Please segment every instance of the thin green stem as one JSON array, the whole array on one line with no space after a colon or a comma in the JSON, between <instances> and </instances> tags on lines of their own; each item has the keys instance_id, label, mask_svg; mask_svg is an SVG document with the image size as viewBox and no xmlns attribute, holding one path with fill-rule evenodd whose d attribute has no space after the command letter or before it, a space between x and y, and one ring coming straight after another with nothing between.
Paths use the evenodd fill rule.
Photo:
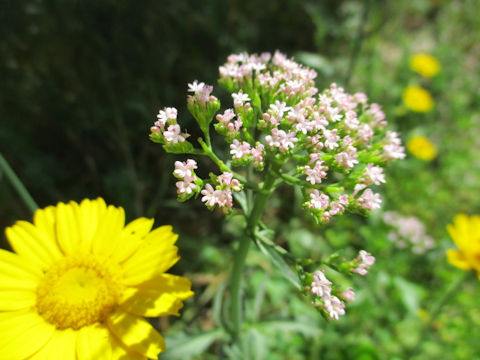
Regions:
<instances>
[{"instance_id":1,"label":"thin green stem","mask_svg":"<svg viewBox=\"0 0 480 360\"><path fill-rule=\"evenodd\" d=\"M221 160L214 153L211 148L202 138L198 138L198 142L201 146L205 154L206 155L211 158L214 163L219 167L221 171L231 172L230 168Z\"/></svg>"},{"instance_id":2,"label":"thin green stem","mask_svg":"<svg viewBox=\"0 0 480 360\"><path fill-rule=\"evenodd\" d=\"M273 186L276 178L276 170L273 165L268 171L260 192L256 195L253 207L247 218L247 224L245 233L241 240L235 256L230 283L231 296L232 318L233 325L232 328L232 335L234 339L238 338L241 330L243 319L241 287L242 289L242 275L250 244L255 235L255 230L260 220L266 205L268 198L273 190Z\"/></svg>"},{"instance_id":3,"label":"thin green stem","mask_svg":"<svg viewBox=\"0 0 480 360\"><path fill-rule=\"evenodd\" d=\"M0 153L0 169L5 173L6 177L15 189L22 200L33 214L38 208L38 206L25 187L21 181L10 166L4 157Z\"/></svg>"},{"instance_id":4,"label":"thin green stem","mask_svg":"<svg viewBox=\"0 0 480 360\"><path fill-rule=\"evenodd\" d=\"M450 286L437 303L435 303L430 312L430 317L429 321L431 325L433 322L440 313L444 305L447 304L454 295L457 294L460 287L463 283L466 278L472 274L468 271L464 271L460 276L456 278Z\"/></svg>"},{"instance_id":5,"label":"thin green stem","mask_svg":"<svg viewBox=\"0 0 480 360\"><path fill-rule=\"evenodd\" d=\"M233 173L235 178L239 180L249 188L257 190L258 186L254 183L250 182L243 176L232 170L220 159L216 155L213 151L211 147L200 137L197 141L201 146L203 150L190 151L191 154L203 155L207 156L218 166L221 171Z\"/></svg>"},{"instance_id":6,"label":"thin green stem","mask_svg":"<svg viewBox=\"0 0 480 360\"><path fill-rule=\"evenodd\" d=\"M365 27L368 21L369 13L370 9L372 5L372 0L367 0L364 6L361 21L358 27L356 35L353 42L351 54L349 63L345 78L345 86L348 86L351 80L357 60L358 60L360 51L361 51L362 45L364 39L366 34Z\"/></svg>"}]
</instances>

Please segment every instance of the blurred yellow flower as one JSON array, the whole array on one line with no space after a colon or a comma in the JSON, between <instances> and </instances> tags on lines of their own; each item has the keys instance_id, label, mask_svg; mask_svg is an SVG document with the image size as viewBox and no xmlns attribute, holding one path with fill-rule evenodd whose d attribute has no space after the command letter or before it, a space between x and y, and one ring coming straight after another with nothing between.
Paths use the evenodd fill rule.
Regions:
<instances>
[{"instance_id":1,"label":"blurred yellow flower","mask_svg":"<svg viewBox=\"0 0 480 360\"><path fill-rule=\"evenodd\" d=\"M480 215L474 215L470 217L464 214L459 214L454 219L454 224L447 225L447 230L457 246L458 250L451 249L446 252L448 260L452 265L464 270L475 270L480 278Z\"/></svg>"},{"instance_id":2,"label":"blurred yellow flower","mask_svg":"<svg viewBox=\"0 0 480 360\"><path fill-rule=\"evenodd\" d=\"M183 305L182 301L192 296L190 281L186 278L164 273L179 260L175 243L177 236L168 225L150 231L154 220L143 218L136 219L125 226L125 214L123 208L106 205L103 199L85 200L80 203L60 204L35 211L33 222L20 221L6 229L6 236L15 253L0 249L0 352L3 359L156 359L165 348L164 338L143 318L176 315Z\"/></svg>"},{"instance_id":3,"label":"blurred yellow flower","mask_svg":"<svg viewBox=\"0 0 480 360\"><path fill-rule=\"evenodd\" d=\"M408 86L404 91L402 96L404 104L413 111L418 112L427 112L431 110L434 106L434 102L432 97L428 91L421 87L413 85L414 86Z\"/></svg>"},{"instance_id":4,"label":"blurred yellow flower","mask_svg":"<svg viewBox=\"0 0 480 360\"><path fill-rule=\"evenodd\" d=\"M418 53L411 56L410 61L410 68L414 71L427 78L433 77L438 73L440 69L440 65L436 58L428 54L424 53Z\"/></svg>"},{"instance_id":5,"label":"blurred yellow flower","mask_svg":"<svg viewBox=\"0 0 480 360\"><path fill-rule=\"evenodd\" d=\"M415 136L408 140L406 145L409 152L419 159L429 161L435 158L436 154L437 154L436 149L433 143L429 141L429 139L423 136Z\"/></svg>"}]
</instances>

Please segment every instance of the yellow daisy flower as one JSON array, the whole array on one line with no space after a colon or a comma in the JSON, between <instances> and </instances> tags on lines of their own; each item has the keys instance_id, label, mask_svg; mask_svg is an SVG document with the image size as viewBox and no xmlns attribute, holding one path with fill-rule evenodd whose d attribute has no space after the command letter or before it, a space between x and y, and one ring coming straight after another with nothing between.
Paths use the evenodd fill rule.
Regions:
<instances>
[{"instance_id":1,"label":"yellow daisy flower","mask_svg":"<svg viewBox=\"0 0 480 360\"><path fill-rule=\"evenodd\" d=\"M410 109L416 112L427 112L433 109L434 103L433 99L429 92L423 88L418 86L408 86L404 91L402 96L404 104Z\"/></svg>"},{"instance_id":2,"label":"yellow daisy flower","mask_svg":"<svg viewBox=\"0 0 480 360\"><path fill-rule=\"evenodd\" d=\"M454 219L454 224L447 225L447 230L457 246L458 250L451 249L446 252L448 260L452 265L464 270L475 270L480 278L480 215L474 215L470 217L464 214L459 214Z\"/></svg>"},{"instance_id":3,"label":"yellow daisy flower","mask_svg":"<svg viewBox=\"0 0 480 360\"><path fill-rule=\"evenodd\" d=\"M125 226L125 214L123 208L106 205L102 198L94 200L83 200L80 204L73 202L60 204L35 211L33 222L20 221L6 229L6 236L15 253L0 249L0 357L4 359L60 359L64 360L101 359L156 359L165 348L163 337L142 317L152 317L176 315L183 305L182 301L192 296L191 283L187 278L164 273L179 260L175 243L177 237L170 226L163 226L151 231L153 220L144 218L136 219Z\"/></svg>"},{"instance_id":4,"label":"yellow daisy flower","mask_svg":"<svg viewBox=\"0 0 480 360\"><path fill-rule=\"evenodd\" d=\"M422 160L430 161L430 160L434 159L437 153L434 144L429 141L429 139L423 136L413 136L406 144L408 151L416 157Z\"/></svg>"},{"instance_id":5,"label":"yellow daisy flower","mask_svg":"<svg viewBox=\"0 0 480 360\"><path fill-rule=\"evenodd\" d=\"M428 54L424 53L418 53L411 56L410 61L410 68L424 77L429 78L435 76L440 70L440 65L436 58Z\"/></svg>"}]
</instances>

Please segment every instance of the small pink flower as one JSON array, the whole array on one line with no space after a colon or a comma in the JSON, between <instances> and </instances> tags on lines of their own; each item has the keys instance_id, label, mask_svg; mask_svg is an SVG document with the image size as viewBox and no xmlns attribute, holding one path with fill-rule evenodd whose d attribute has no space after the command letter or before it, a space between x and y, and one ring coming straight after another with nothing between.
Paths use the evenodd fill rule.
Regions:
<instances>
[{"instance_id":1,"label":"small pink flower","mask_svg":"<svg viewBox=\"0 0 480 360\"><path fill-rule=\"evenodd\" d=\"M345 314L345 305L343 301L341 301L338 297L331 295L333 296L323 298L324 304L324 309L328 312L331 319L333 319L338 320L340 316Z\"/></svg>"},{"instance_id":2,"label":"small pink flower","mask_svg":"<svg viewBox=\"0 0 480 360\"><path fill-rule=\"evenodd\" d=\"M248 157L248 156L251 152L251 147L249 143L244 141L245 142L240 143L236 138L230 146L230 154L232 155L234 159L240 159Z\"/></svg>"},{"instance_id":3,"label":"small pink flower","mask_svg":"<svg viewBox=\"0 0 480 360\"><path fill-rule=\"evenodd\" d=\"M361 92L357 93L356 93L353 95L356 101L362 104L366 104L368 99L366 94L364 93L359 93Z\"/></svg>"},{"instance_id":4,"label":"small pink flower","mask_svg":"<svg viewBox=\"0 0 480 360\"><path fill-rule=\"evenodd\" d=\"M292 132L287 133L283 130L279 130L278 128L273 128L271 131L271 135L267 135L265 138L267 145L271 147L278 147L281 152L286 152L290 148L294 148L294 144L299 140L295 137L296 133Z\"/></svg>"},{"instance_id":5,"label":"small pink flower","mask_svg":"<svg viewBox=\"0 0 480 360\"><path fill-rule=\"evenodd\" d=\"M196 79L193 83L189 83L188 86L188 92L192 92L196 95L197 95L202 92L205 86L205 83L201 82L199 84L197 80Z\"/></svg>"},{"instance_id":6,"label":"small pink flower","mask_svg":"<svg viewBox=\"0 0 480 360\"><path fill-rule=\"evenodd\" d=\"M344 211L345 209L343 205L338 201L332 201L330 204L330 206L329 215L332 216L336 215Z\"/></svg>"},{"instance_id":7,"label":"small pink flower","mask_svg":"<svg viewBox=\"0 0 480 360\"><path fill-rule=\"evenodd\" d=\"M259 144L255 147L251 148L250 153L252 156L254 161L254 165L256 166L260 166L261 163L262 165L263 159L263 155L264 145L260 144Z\"/></svg>"},{"instance_id":8,"label":"small pink flower","mask_svg":"<svg viewBox=\"0 0 480 360\"><path fill-rule=\"evenodd\" d=\"M311 192L310 195L309 207L312 209L322 210L326 210L329 204L329 197L325 194L318 192L320 191L316 189Z\"/></svg>"},{"instance_id":9,"label":"small pink flower","mask_svg":"<svg viewBox=\"0 0 480 360\"><path fill-rule=\"evenodd\" d=\"M358 129L357 135L360 140L365 143L369 142L372 138L374 133L370 125L363 123L365 124L361 124Z\"/></svg>"},{"instance_id":10,"label":"small pink flower","mask_svg":"<svg viewBox=\"0 0 480 360\"><path fill-rule=\"evenodd\" d=\"M369 253L364 250L360 250L359 254L355 260L354 260L357 264L356 268L352 269L352 273L353 272L357 273L363 276L367 274L370 268L375 262L375 257L373 256Z\"/></svg>"},{"instance_id":11,"label":"small pink flower","mask_svg":"<svg viewBox=\"0 0 480 360\"><path fill-rule=\"evenodd\" d=\"M359 163L357 159L358 155L356 154L357 150L356 148L352 146L348 146L346 150L335 155L335 160L343 167L347 169L348 168L352 168L357 164Z\"/></svg>"},{"instance_id":12,"label":"small pink flower","mask_svg":"<svg viewBox=\"0 0 480 360\"><path fill-rule=\"evenodd\" d=\"M181 129L179 125L175 125L170 125L167 130L163 134L165 138L166 142L175 144L180 142L184 142L186 137L186 134L180 134Z\"/></svg>"},{"instance_id":13,"label":"small pink flower","mask_svg":"<svg viewBox=\"0 0 480 360\"><path fill-rule=\"evenodd\" d=\"M200 201L205 202L208 207L212 207L216 205L218 203L218 199L221 192L222 191L216 190L210 184L206 184L204 189L201 192L202 195L204 195Z\"/></svg>"},{"instance_id":14,"label":"small pink flower","mask_svg":"<svg viewBox=\"0 0 480 360\"><path fill-rule=\"evenodd\" d=\"M385 180L385 176L383 173L383 169L379 166L374 166L374 164L373 163L369 163L365 169L365 171L363 181L366 185L375 184L375 185L379 185L386 182Z\"/></svg>"},{"instance_id":15,"label":"small pink flower","mask_svg":"<svg viewBox=\"0 0 480 360\"><path fill-rule=\"evenodd\" d=\"M189 181L178 181L177 183L176 181L177 193L180 194L191 194L197 187L198 186L194 183Z\"/></svg>"},{"instance_id":16,"label":"small pink flower","mask_svg":"<svg viewBox=\"0 0 480 360\"><path fill-rule=\"evenodd\" d=\"M242 90L241 89L238 93L234 93L233 92L232 97L234 100L234 107L236 108L242 106L243 106L244 103L251 100L248 95L249 94L244 94Z\"/></svg>"},{"instance_id":17,"label":"small pink flower","mask_svg":"<svg viewBox=\"0 0 480 360\"><path fill-rule=\"evenodd\" d=\"M381 197L379 194L373 193L371 189L366 189L358 199L358 202L362 208L369 210L372 210L380 208L382 202Z\"/></svg>"},{"instance_id":18,"label":"small pink flower","mask_svg":"<svg viewBox=\"0 0 480 360\"><path fill-rule=\"evenodd\" d=\"M323 133L326 140L325 140L324 144L327 149L332 150L339 146L338 142L341 138L337 135L338 129L334 129L332 130L324 130Z\"/></svg>"},{"instance_id":19,"label":"small pink flower","mask_svg":"<svg viewBox=\"0 0 480 360\"><path fill-rule=\"evenodd\" d=\"M352 290L354 289L350 287L346 289L345 290L340 296L345 300L348 302L350 302L354 300L355 298L355 292Z\"/></svg>"},{"instance_id":20,"label":"small pink flower","mask_svg":"<svg viewBox=\"0 0 480 360\"><path fill-rule=\"evenodd\" d=\"M174 175L179 178L184 179L193 179L194 175L193 169L197 169L197 165L196 161L189 159L188 158L186 162L175 161L175 166Z\"/></svg>"},{"instance_id":21,"label":"small pink flower","mask_svg":"<svg viewBox=\"0 0 480 360\"><path fill-rule=\"evenodd\" d=\"M331 288L332 282L329 281L325 276L323 271L319 270L316 270L312 275L313 282L312 282L310 287L312 294L319 296L319 297L328 296L331 294Z\"/></svg>"},{"instance_id":22,"label":"small pink flower","mask_svg":"<svg viewBox=\"0 0 480 360\"><path fill-rule=\"evenodd\" d=\"M223 172L222 174L217 177L217 181L221 187L222 186L223 186L236 192L241 191L241 184L238 180L233 178L233 174L228 172Z\"/></svg>"},{"instance_id":23,"label":"small pink flower","mask_svg":"<svg viewBox=\"0 0 480 360\"><path fill-rule=\"evenodd\" d=\"M327 174L326 171L328 171L328 167L323 165L323 161L320 159L315 162L315 164L313 168L307 165L305 166L303 171L306 176L307 174L306 181L307 181L311 183L312 185L321 183L323 178L325 178Z\"/></svg>"},{"instance_id":24,"label":"small pink flower","mask_svg":"<svg viewBox=\"0 0 480 360\"><path fill-rule=\"evenodd\" d=\"M270 112L271 110L273 117L274 115L278 123L283 117L285 115L283 114L293 109L291 107L287 106L285 102L281 102L277 100L276 99L275 104L270 104Z\"/></svg>"},{"instance_id":25,"label":"small pink flower","mask_svg":"<svg viewBox=\"0 0 480 360\"><path fill-rule=\"evenodd\" d=\"M395 144L388 144L384 146L383 151L383 156L386 160L390 160L401 159L405 158L405 148L399 145Z\"/></svg>"}]
</instances>

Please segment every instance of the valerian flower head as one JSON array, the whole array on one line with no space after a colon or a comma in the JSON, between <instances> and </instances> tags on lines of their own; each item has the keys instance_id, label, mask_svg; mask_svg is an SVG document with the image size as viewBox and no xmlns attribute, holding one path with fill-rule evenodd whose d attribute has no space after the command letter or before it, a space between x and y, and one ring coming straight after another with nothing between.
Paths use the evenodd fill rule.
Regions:
<instances>
[{"instance_id":1,"label":"valerian flower head","mask_svg":"<svg viewBox=\"0 0 480 360\"><path fill-rule=\"evenodd\" d=\"M383 221L393 228L388 235L388 239L394 243L399 248L404 248L411 247L411 250L416 254L422 254L434 247L434 241L426 232L425 226L423 224L419 219L413 216L404 216L396 212L385 212L383 215Z\"/></svg>"},{"instance_id":2,"label":"valerian flower head","mask_svg":"<svg viewBox=\"0 0 480 360\"><path fill-rule=\"evenodd\" d=\"M386 181L382 168L392 161L406 157L398 134L387 130L385 115L378 104L369 104L367 96L363 93L350 94L335 83L321 93L315 86L316 72L277 52L276 53L250 54L244 53L231 55L219 69L219 82L231 95L231 101L221 113L219 100L213 95L213 87L197 80L188 85L188 107L204 134L200 149L192 148L176 119L177 113L170 108L162 110L152 129L152 139L163 144L167 151L178 152L179 146L184 144L185 153L209 156L219 167L222 173L229 172L246 186L247 174L250 182L248 186L254 189L272 172L277 178L277 184L285 183L301 187L304 196L303 207L319 222L327 222L334 216L349 210L364 212L380 207L381 198L371 187L380 185ZM218 207L225 211L233 206L232 189L220 189L217 180L205 180L200 190L196 181L183 180L177 185L182 194L192 194L201 191L203 201L209 208ZM210 141L210 125L213 120L215 131L225 139L224 158L213 153ZM243 167L250 167L257 172L249 172Z\"/></svg>"}]
</instances>

